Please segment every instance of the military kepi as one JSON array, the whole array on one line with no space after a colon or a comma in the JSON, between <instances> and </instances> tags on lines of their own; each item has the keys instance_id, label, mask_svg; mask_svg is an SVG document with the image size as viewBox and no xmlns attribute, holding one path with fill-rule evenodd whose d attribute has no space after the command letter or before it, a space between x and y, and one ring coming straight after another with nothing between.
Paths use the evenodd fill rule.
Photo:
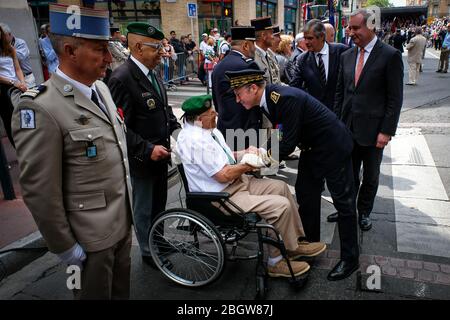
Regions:
<instances>
[{"instance_id":1,"label":"military kepi","mask_svg":"<svg viewBox=\"0 0 450 320\"><path fill-rule=\"evenodd\" d=\"M254 27L250 26L239 26L237 27L232 27L231 30L231 36L233 40L245 40L254 41L256 40L255 29Z\"/></svg>"},{"instance_id":2,"label":"military kepi","mask_svg":"<svg viewBox=\"0 0 450 320\"><path fill-rule=\"evenodd\" d=\"M251 25L254 26L256 31L272 30L273 28L272 22L270 16L266 17L264 17L253 19L251 21Z\"/></svg>"},{"instance_id":3,"label":"military kepi","mask_svg":"<svg viewBox=\"0 0 450 320\"><path fill-rule=\"evenodd\" d=\"M261 70L251 69L243 69L245 70L233 71L229 71L225 72L225 74L230 83L230 87L233 89L236 89L248 84L257 83L265 80L264 76L265 72Z\"/></svg>"},{"instance_id":4,"label":"military kepi","mask_svg":"<svg viewBox=\"0 0 450 320\"><path fill-rule=\"evenodd\" d=\"M164 36L163 32L162 32L158 29L155 27L147 23L141 22L133 22L129 24L128 23L127 29L129 33L131 33L143 36L152 38L158 40L163 40Z\"/></svg>"},{"instance_id":5,"label":"military kepi","mask_svg":"<svg viewBox=\"0 0 450 320\"><path fill-rule=\"evenodd\" d=\"M59 35L76 37L89 39L104 40L110 40L109 17L109 12L106 10L101 10L81 7L72 5L72 6L57 4L49 4L49 17L51 28L51 33Z\"/></svg>"},{"instance_id":6,"label":"military kepi","mask_svg":"<svg viewBox=\"0 0 450 320\"><path fill-rule=\"evenodd\" d=\"M203 95L199 96L195 96L188 99L183 103L181 108L185 113L185 115L199 115L211 108L212 104L212 96L210 95Z\"/></svg>"}]
</instances>

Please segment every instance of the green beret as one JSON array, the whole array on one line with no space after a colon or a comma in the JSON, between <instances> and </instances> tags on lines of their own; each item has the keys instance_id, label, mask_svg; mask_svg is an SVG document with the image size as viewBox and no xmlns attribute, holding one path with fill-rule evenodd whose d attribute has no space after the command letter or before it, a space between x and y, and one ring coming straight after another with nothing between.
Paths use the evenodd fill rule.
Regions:
<instances>
[{"instance_id":1,"label":"green beret","mask_svg":"<svg viewBox=\"0 0 450 320\"><path fill-rule=\"evenodd\" d=\"M212 104L212 96L210 95L203 95L199 96L195 96L188 99L183 103L181 108L185 113L187 115L199 115L211 108Z\"/></svg>"},{"instance_id":2,"label":"green beret","mask_svg":"<svg viewBox=\"0 0 450 320\"><path fill-rule=\"evenodd\" d=\"M131 33L148 37L158 40L162 40L164 38L164 34L160 30L155 27L150 25L151 24L140 22L133 22L129 24L128 23L127 29L129 33Z\"/></svg>"}]
</instances>

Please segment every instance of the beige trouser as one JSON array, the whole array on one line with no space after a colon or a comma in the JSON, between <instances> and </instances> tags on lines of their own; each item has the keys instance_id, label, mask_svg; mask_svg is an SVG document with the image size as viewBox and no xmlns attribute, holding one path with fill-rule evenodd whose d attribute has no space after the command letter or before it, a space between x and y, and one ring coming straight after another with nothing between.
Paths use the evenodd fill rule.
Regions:
<instances>
[{"instance_id":1,"label":"beige trouser","mask_svg":"<svg viewBox=\"0 0 450 320\"><path fill-rule=\"evenodd\" d=\"M417 83L420 71L421 63L409 62L409 82L414 84Z\"/></svg>"},{"instance_id":2,"label":"beige trouser","mask_svg":"<svg viewBox=\"0 0 450 320\"><path fill-rule=\"evenodd\" d=\"M80 300L122 300L129 299L130 291L130 272L131 260L130 255L132 239L130 230L127 236L112 247L98 252L86 252L87 258L84 264L81 274L81 290L73 290L75 299Z\"/></svg>"},{"instance_id":3,"label":"beige trouser","mask_svg":"<svg viewBox=\"0 0 450 320\"><path fill-rule=\"evenodd\" d=\"M305 236L299 214L297 204L286 183L282 181L271 179L260 179L250 176L242 175L240 180L237 180L223 191L231 194L230 200L235 203L246 212L255 212L260 216L268 223L274 226L281 236L287 250L294 251L298 246L298 238ZM279 250L271 247L270 255L274 257L280 254Z\"/></svg>"}]
</instances>

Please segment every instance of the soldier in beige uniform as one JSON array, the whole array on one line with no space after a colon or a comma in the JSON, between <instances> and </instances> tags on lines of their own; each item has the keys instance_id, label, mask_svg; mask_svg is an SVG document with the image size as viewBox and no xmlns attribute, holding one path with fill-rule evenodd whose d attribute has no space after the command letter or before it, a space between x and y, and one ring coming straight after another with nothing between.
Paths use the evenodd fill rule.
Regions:
<instances>
[{"instance_id":1,"label":"soldier in beige uniform","mask_svg":"<svg viewBox=\"0 0 450 320\"><path fill-rule=\"evenodd\" d=\"M273 29L272 22L270 17L263 17L251 20L251 25L255 27L256 35L256 48L255 61L258 65L262 71L265 71L265 76L267 83L272 84L281 84L281 83L278 65L274 55L268 48L271 48L274 40L273 33Z\"/></svg>"},{"instance_id":2,"label":"soldier in beige uniform","mask_svg":"<svg viewBox=\"0 0 450 320\"><path fill-rule=\"evenodd\" d=\"M22 95L13 115L12 126L21 173L20 178L24 200L31 212L51 252L56 253L66 264L78 266L81 270L81 287L74 291L76 299L129 299L132 208L130 195L132 194L126 147L125 127L106 85L96 79L103 77L111 57L108 48L109 30L101 27L107 26L108 12L81 8L80 25L83 29L76 31L67 29L70 24L54 22L55 14L66 14L67 6L50 5L50 19L52 26L52 43L60 61L59 67L49 80L37 89L27 91ZM85 15L89 15L91 20L85 21ZM82 35L77 38L71 34Z\"/></svg>"}]
</instances>

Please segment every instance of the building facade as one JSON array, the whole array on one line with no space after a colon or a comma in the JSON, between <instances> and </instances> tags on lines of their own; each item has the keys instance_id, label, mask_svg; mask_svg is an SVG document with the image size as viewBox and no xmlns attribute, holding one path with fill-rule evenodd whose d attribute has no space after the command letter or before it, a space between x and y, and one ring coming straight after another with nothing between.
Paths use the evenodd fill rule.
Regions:
<instances>
[{"instance_id":1,"label":"building facade","mask_svg":"<svg viewBox=\"0 0 450 320\"><path fill-rule=\"evenodd\" d=\"M428 0L428 16L431 17L437 18L450 17L450 0Z\"/></svg>"},{"instance_id":2,"label":"building facade","mask_svg":"<svg viewBox=\"0 0 450 320\"><path fill-rule=\"evenodd\" d=\"M211 29L216 28L222 33L229 32L232 25L250 25L250 20L262 16L271 16L273 23L286 32L295 34L301 27L301 6L302 0L49 0L45 1L35 0L27 0L33 11L34 16L38 25L48 22L48 4L54 2L68 4L89 5L99 9L106 9L110 11L111 19L111 25L118 26L124 33L127 23L134 21L144 21L159 27L166 34L173 30L179 35L193 34L194 39L199 39L202 33L208 33ZM189 18L188 13L188 3L197 5L197 14L195 18Z\"/></svg>"}]
</instances>

